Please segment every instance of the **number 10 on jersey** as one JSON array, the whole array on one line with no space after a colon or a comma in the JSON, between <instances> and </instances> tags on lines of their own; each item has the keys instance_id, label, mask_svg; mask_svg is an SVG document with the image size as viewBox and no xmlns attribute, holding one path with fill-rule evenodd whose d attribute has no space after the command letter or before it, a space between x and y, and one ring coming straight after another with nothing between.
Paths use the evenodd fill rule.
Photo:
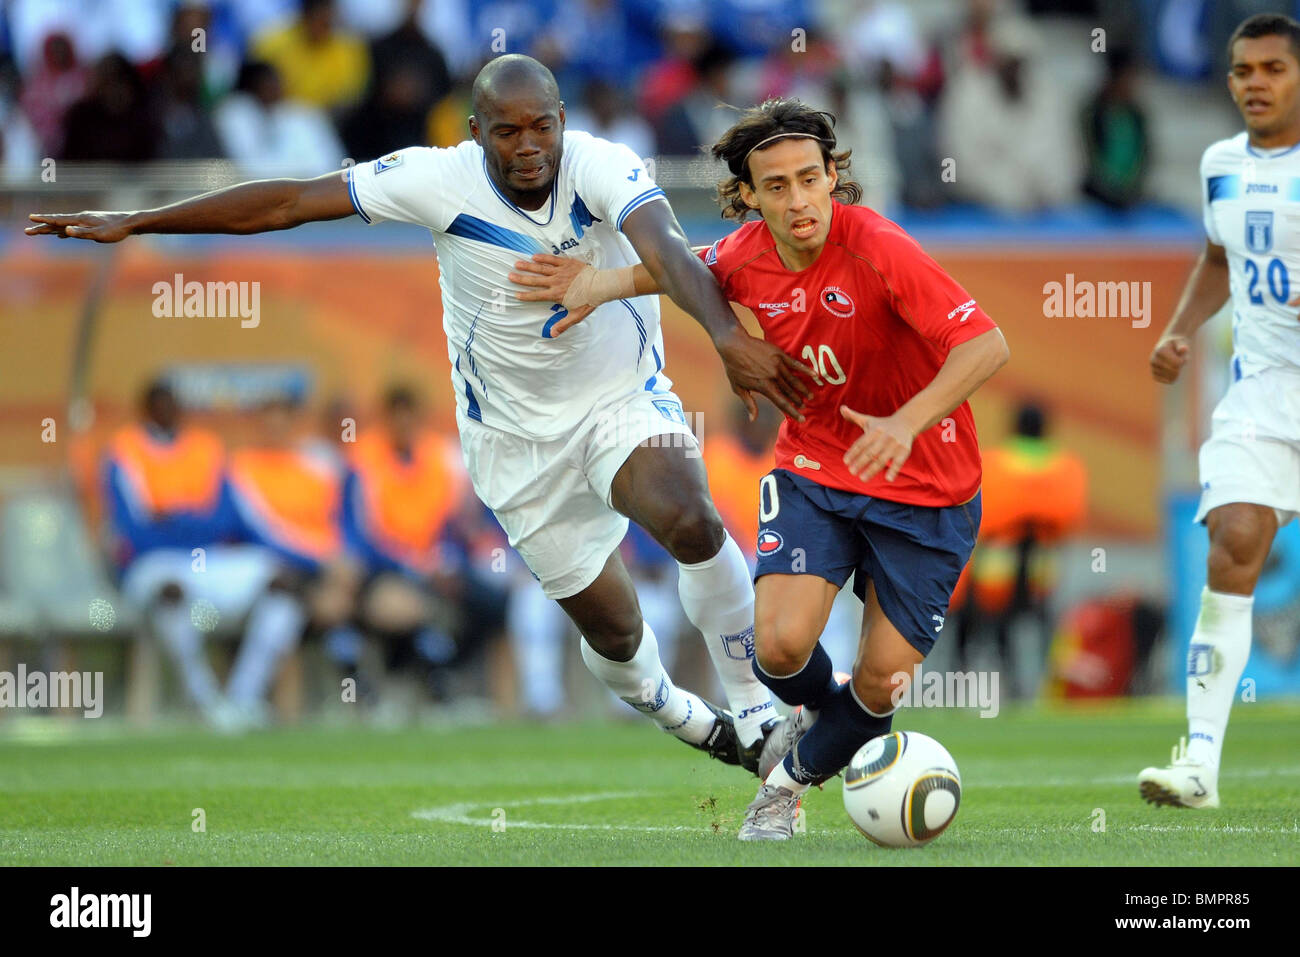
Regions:
<instances>
[{"instance_id":1,"label":"number 10 on jersey","mask_svg":"<svg viewBox=\"0 0 1300 957\"><path fill-rule=\"evenodd\" d=\"M842 384L846 381L846 377L838 360L829 345L822 344L814 351L813 345L804 345L802 353L802 357L808 365L818 372L821 378L830 384L837 385Z\"/></svg>"}]
</instances>

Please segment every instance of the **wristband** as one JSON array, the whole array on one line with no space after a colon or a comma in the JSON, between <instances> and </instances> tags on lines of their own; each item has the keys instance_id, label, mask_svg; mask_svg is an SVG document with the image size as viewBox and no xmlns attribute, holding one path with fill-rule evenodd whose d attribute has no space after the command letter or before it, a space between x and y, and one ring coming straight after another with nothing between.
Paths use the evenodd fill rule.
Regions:
<instances>
[{"instance_id":1,"label":"wristband","mask_svg":"<svg viewBox=\"0 0 1300 957\"><path fill-rule=\"evenodd\" d=\"M561 305L571 310L584 306L594 307L606 302L635 296L634 265L610 269L597 269L591 266L584 267L573 279L564 296Z\"/></svg>"}]
</instances>

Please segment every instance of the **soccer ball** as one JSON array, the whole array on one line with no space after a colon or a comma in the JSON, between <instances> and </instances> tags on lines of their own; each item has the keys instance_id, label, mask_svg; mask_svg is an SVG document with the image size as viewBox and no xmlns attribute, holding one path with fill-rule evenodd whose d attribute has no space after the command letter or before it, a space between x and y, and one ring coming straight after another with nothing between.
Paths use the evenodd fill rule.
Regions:
<instances>
[{"instance_id":1,"label":"soccer ball","mask_svg":"<svg viewBox=\"0 0 1300 957\"><path fill-rule=\"evenodd\" d=\"M960 774L952 757L941 744L923 733L897 731L874 739L859 749L844 773L843 798L847 813L861 833L876 844L888 847L912 847L927 844L946 829L955 816L960 802L961 788Z\"/></svg>"}]
</instances>

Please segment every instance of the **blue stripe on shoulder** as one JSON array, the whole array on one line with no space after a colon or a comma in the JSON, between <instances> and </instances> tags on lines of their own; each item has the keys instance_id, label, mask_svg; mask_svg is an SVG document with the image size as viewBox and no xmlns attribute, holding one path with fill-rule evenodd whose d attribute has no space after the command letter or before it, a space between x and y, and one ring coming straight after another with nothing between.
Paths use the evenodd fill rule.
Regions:
<instances>
[{"instance_id":1,"label":"blue stripe on shoulder","mask_svg":"<svg viewBox=\"0 0 1300 957\"><path fill-rule=\"evenodd\" d=\"M1241 194L1241 176L1237 174L1226 174L1215 176L1210 176L1207 180L1207 196L1210 203L1220 200L1239 198Z\"/></svg>"}]
</instances>

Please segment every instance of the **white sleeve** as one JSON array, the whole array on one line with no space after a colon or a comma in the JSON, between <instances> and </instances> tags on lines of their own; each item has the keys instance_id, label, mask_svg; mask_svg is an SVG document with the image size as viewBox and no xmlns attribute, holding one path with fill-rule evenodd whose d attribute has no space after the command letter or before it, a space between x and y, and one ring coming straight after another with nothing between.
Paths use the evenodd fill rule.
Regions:
<instances>
[{"instance_id":1,"label":"white sleeve","mask_svg":"<svg viewBox=\"0 0 1300 957\"><path fill-rule=\"evenodd\" d=\"M1212 147L1206 150L1202 157L1199 170L1203 212L1203 223L1209 241L1216 245L1223 245L1215 225L1210 193L1211 170L1212 165L1209 160Z\"/></svg>"},{"instance_id":2,"label":"white sleeve","mask_svg":"<svg viewBox=\"0 0 1300 957\"><path fill-rule=\"evenodd\" d=\"M351 199L357 212L366 223L391 221L415 223L440 232L445 230L458 213L465 189L454 187L457 160L452 149L411 147L350 168L348 180Z\"/></svg>"},{"instance_id":3,"label":"white sleeve","mask_svg":"<svg viewBox=\"0 0 1300 957\"><path fill-rule=\"evenodd\" d=\"M667 200L664 191L655 184L641 158L627 146L594 137L586 137L573 143L571 147L577 152L573 168L574 187L592 214L620 231L629 214L647 203Z\"/></svg>"}]
</instances>

